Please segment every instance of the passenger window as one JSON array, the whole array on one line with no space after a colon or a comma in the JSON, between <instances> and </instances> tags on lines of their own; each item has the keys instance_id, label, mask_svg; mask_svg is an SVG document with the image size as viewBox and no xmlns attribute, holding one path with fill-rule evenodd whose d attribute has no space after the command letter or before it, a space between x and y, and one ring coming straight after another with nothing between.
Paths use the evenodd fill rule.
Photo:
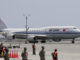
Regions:
<instances>
[{"instance_id":1,"label":"passenger window","mask_svg":"<svg viewBox=\"0 0 80 60\"><path fill-rule=\"evenodd\" d=\"M55 29L54 31L59 31L59 29Z\"/></svg>"},{"instance_id":2,"label":"passenger window","mask_svg":"<svg viewBox=\"0 0 80 60\"><path fill-rule=\"evenodd\" d=\"M58 32L60 30L58 29L49 29L50 32Z\"/></svg>"},{"instance_id":3,"label":"passenger window","mask_svg":"<svg viewBox=\"0 0 80 60\"><path fill-rule=\"evenodd\" d=\"M78 28L74 28L72 29L76 29Z\"/></svg>"},{"instance_id":4,"label":"passenger window","mask_svg":"<svg viewBox=\"0 0 80 60\"><path fill-rule=\"evenodd\" d=\"M54 30L50 29L48 30L51 32Z\"/></svg>"}]
</instances>

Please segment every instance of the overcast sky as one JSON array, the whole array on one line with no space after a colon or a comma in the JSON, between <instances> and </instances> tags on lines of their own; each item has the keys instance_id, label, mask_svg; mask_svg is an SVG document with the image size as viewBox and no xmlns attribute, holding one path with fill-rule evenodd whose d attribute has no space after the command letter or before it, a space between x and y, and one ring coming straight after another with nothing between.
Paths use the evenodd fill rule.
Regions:
<instances>
[{"instance_id":1,"label":"overcast sky","mask_svg":"<svg viewBox=\"0 0 80 60\"><path fill-rule=\"evenodd\" d=\"M64 26L68 25L67 26L71 25L72 26L76 26L80 28L80 0L0 0L0 18L5 22L8 27L24 28L26 23L25 24L26 19L25 21L25 17L24 15L28 16L28 26L31 27L36 27L51 26L56 26L61 25L59 26Z\"/></svg>"}]
</instances>

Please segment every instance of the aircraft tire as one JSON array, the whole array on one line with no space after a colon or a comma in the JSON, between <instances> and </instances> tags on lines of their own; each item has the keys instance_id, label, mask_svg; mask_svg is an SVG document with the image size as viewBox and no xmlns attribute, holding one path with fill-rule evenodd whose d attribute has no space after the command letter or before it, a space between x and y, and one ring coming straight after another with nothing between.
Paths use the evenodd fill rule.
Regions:
<instances>
[{"instance_id":1,"label":"aircraft tire","mask_svg":"<svg viewBox=\"0 0 80 60\"><path fill-rule=\"evenodd\" d=\"M72 44L76 43L74 42L76 41L72 40Z\"/></svg>"},{"instance_id":2,"label":"aircraft tire","mask_svg":"<svg viewBox=\"0 0 80 60\"><path fill-rule=\"evenodd\" d=\"M46 41L41 41L41 43L46 43Z\"/></svg>"}]
</instances>

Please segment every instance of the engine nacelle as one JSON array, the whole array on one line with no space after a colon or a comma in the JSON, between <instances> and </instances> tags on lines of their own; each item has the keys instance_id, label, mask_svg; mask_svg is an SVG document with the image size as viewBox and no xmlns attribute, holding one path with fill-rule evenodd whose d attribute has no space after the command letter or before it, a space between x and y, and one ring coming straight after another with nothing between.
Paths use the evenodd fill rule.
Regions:
<instances>
[{"instance_id":1,"label":"engine nacelle","mask_svg":"<svg viewBox=\"0 0 80 60\"><path fill-rule=\"evenodd\" d=\"M10 39L15 39L15 35L11 33L7 33L5 36L7 39L12 40Z\"/></svg>"},{"instance_id":2,"label":"engine nacelle","mask_svg":"<svg viewBox=\"0 0 80 60\"><path fill-rule=\"evenodd\" d=\"M34 36L29 36L26 38L30 41L34 41L35 36L34 38Z\"/></svg>"}]
</instances>

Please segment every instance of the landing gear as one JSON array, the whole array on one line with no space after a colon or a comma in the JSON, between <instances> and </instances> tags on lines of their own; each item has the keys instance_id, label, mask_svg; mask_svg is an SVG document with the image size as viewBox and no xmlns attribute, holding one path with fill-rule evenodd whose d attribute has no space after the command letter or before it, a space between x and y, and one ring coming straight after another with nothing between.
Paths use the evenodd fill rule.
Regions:
<instances>
[{"instance_id":1,"label":"landing gear","mask_svg":"<svg viewBox=\"0 0 80 60\"><path fill-rule=\"evenodd\" d=\"M41 41L41 43L46 43L45 39L44 41Z\"/></svg>"},{"instance_id":2,"label":"landing gear","mask_svg":"<svg viewBox=\"0 0 80 60\"><path fill-rule=\"evenodd\" d=\"M75 42L73 38L72 43L73 45Z\"/></svg>"},{"instance_id":3,"label":"landing gear","mask_svg":"<svg viewBox=\"0 0 80 60\"><path fill-rule=\"evenodd\" d=\"M12 37L12 39L15 39L16 38L14 34Z\"/></svg>"},{"instance_id":4,"label":"landing gear","mask_svg":"<svg viewBox=\"0 0 80 60\"><path fill-rule=\"evenodd\" d=\"M34 43L38 43L38 41L34 41Z\"/></svg>"},{"instance_id":5,"label":"landing gear","mask_svg":"<svg viewBox=\"0 0 80 60\"><path fill-rule=\"evenodd\" d=\"M33 43L38 43L37 38L38 37L35 37Z\"/></svg>"},{"instance_id":6,"label":"landing gear","mask_svg":"<svg viewBox=\"0 0 80 60\"><path fill-rule=\"evenodd\" d=\"M53 41L58 42L62 41L60 40L62 39L53 39Z\"/></svg>"}]
</instances>

